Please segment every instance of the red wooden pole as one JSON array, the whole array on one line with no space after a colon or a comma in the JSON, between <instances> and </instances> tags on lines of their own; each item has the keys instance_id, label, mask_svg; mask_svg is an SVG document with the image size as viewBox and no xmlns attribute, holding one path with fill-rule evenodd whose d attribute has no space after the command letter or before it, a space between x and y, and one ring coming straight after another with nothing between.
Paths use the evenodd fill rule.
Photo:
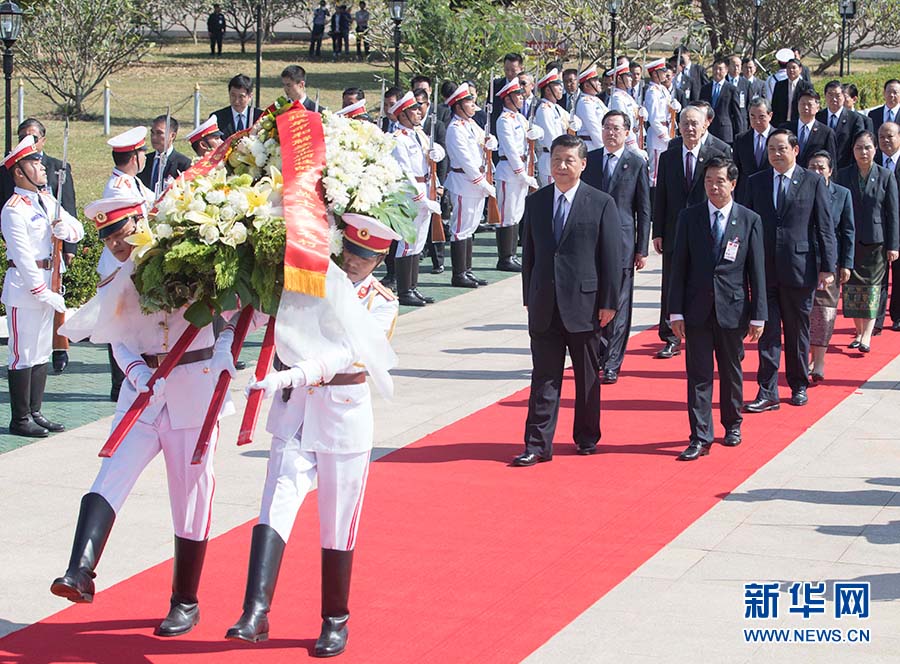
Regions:
<instances>
[{"instance_id":1,"label":"red wooden pole","mask_svg":"<svg viewBox=\"0 0 900 664\"><path fill-rule=\"evenodd\" d=\"M248 444L252 442L255 428L259 413L263 394L263 390L256 390L251 392L246 405L237 443L239 446ZM275 350L275 317L270 317L266 330L255 372L255 379L259 381L264 379L273 361Z\"/></svg>"}]
</instances>

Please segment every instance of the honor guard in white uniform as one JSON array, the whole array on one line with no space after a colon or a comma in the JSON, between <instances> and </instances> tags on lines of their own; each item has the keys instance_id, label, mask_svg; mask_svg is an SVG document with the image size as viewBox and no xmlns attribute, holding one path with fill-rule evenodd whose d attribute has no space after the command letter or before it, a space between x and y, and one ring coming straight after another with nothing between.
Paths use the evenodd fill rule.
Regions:
<instances>
[{"instance_id":1,"label":"honor guard in white uniform","mask_svg":"<svg viewBox=\"0 0 900 664\"><path fill-rule=\"evenodd\" d=\"M529 122L521 112L524 93L517 78L506 84L498 93L497 97L504 106L497 120L497 135L499 146L499 161L495 173L498 205L500 212L500 225L496 231L496 241L498 253L497 269L506 272L521 272L521 264L516 256L518 240L518 225L524 214L525 199L530 188L538 189L537 178L528 175L529 141L538 141L543 135L543 130L535 124L529 127ZM535 152L539 148L535 142Z\"/></svg>"},{"instance_id":2,"label":"honor guard in white uniform","mask_svg":"<svg viewBox=\"0 0 900 664\"><path fill-rule=\"evenodd\" d=\"M109 139L107 143L112 149L114 167L102 194L104 198L136 196L143 198L145 202L145 213L149 213L155 202L154 193L137 178L137 174L143 169L146 162L146 143L147 127L136 127Z\"/></svg>"},{"instance_id":3,"label":"honor guard in white uniform","mask_svg":"<svg viewBox=\"0 0 900 664\"><path fill-rule=\"evenodd\" d=\"M637 103L630 93L632 75L629 63L627 60L611 70L614 86L610 94L609 109L625 113L629 118L631 127L626 142L626 146L642 155L646 160L647 156L640 144L638 138L639 128L643 123L647 114L646 110Z\"/></svg>"},{"instance_id":4,"label":"honor guard in white uniform","mask_svg":"<svg viewBox=\"0 0 900 664\"><path fill-rule=\"evenodd\" d=\"M476 277L471 271L472 263L473 236L483 216L486 197L496 197L495 186L485 180L485 152L498 149L495 136L485 136L484 130L471 119L478 109L468 87L464 82L445 100L453 115L447 127L446 150L450 163L450 170L444 186L450 192L454 211L450 223L451 236L452 286L472 288L488 283Z\"/></svg>"},{"instance_id":5,"label":"honor guard in white uniform","mask_svg":"<svg viewBox=\"0 0 900 664\"><path fill-rule=\"evenodd\" d=\"M361 99L342 108L335 112L335 115L344 116L353 119L370 121L367 111L365 99Z\"/></svg>"},{"instance_id":6,"label":"honor guard in white uniform","mask_svg":"<svg viewBox=\"0 0 900 664\"><path fill-rule=\"evenodd\" d=\"M242 614L225 638L256 642L268 639L269 612L285 546L305 496L317 481L321 549L322 630L315 646L315 657L338 656L346 647L352 562L374 436L372 403L365 370L348 344L340 344L339 349L289 367L276 363L277 371L249 385L248 390L264 390L267 397L275 396L266 425L272 441L258 524L253 528L248 576ZM398 301L371 274L388 252L391 242L400 239L398 234L372 218L355 216L344 230L343 268L356 290L360 305L371 313L373 325L380 327L390 340L398 315Z\"/></svg>"},{"instance_id":7,"label":"honor guard in white uniform","mask_svg":"<svg viewBox=\"0 0 900 664\"><path fill-rule=\"evenodd\" d=\"M569 131L577 133L581 126L581 122L575 114L570 115L558 102L562 98L564 90L562 79L557 69L553 68L537 84L541 94L541 100L535 113L534 124L543 130L543 136L536 142L536 149L538 153L537 172L536 176L540 187L553 183L550 166L550 150L553 140L560 135Z\"/></svg>"},{"instance_id":8,"label":"honor guard in white uniform","mask_svg":"<svg viewBox=\"0 0 900 664\"><path fill-rule=\"evenodd\" d=\"M419 256L425 245L431 226L431 214L440 214L440 204L429 187L430 159L439 164L445 157L445 151L439 144L430 145L430 139L421 128L420 105L411 91L391 106L389 113L396 117L400 126L394 133L396 143L393 154L401 168L415 184L417 192L412 201L417 205L418 213L414 222L417 236L413 244L402 240L398 242L395 260L395 270L399 304L420 307L434 302L433 298L424 295L418 291Z\"/></svg>"},{"instance_id":9,"label":"honor guard in white uniform","mask_svg":"<svg viewBox=\"0 0 900 664\"><path fill-rule=\"evenodd\" d=\"M34 136L28 135L4 158L4 164L15 184L14 194L7 200L0 214L0 229L6 245L7 265L1 299L7 310L8 344L8 380L11 411L10 434L30 437L45 437L51 432L63 431L65 427L44 417L41 411L52 345L54 312L66 313L66 306L62 295L51 290L54 237L66 242L79 242L84 234L81 223L58 205L52 194L46 190L47 176ZM53 218L59 208L59 219Z\"/></svg>"},{"instance_id":10,"label":"honor guard in white uniform","mask_svg":"<svg viewBox=\"0 0 900 664\"><path fill-rule=\"evenodd\" d=\"M778 82L787 79L786 65L790 60L794 58L794 53L792 49L788 48L781 48L774 54L779 65L779 69L775 72L767 77L765 84L766 97L770 102L772 101L775 87Z\"/></svg>"},{"instance_id":11,"label":"honor guard in white uniform","mask_svg":"<svg viewBox=\"0 0 900 664\"><path fill-rule=\"evenodd\" d=\"M214 428L209 449L202 462L192 466L191 459L220 372L236 373L230 349L234 328L228 327L215 341L211 324L201 329L168 378L155 381L149 405L112 456L104 459L89 492L82 499L70 560L66 573L52 583L51 593L79 603L93 602L95 570L116 517L142 471L161 451L164 455L175 538L173 583L168 615L155 630L157 636L175 636L189 632L200 620L197 591L206 550L214 488L213 457L219 427ZM114 356L128 378L122 387L111 429L115 428L138 394L149 391L148 383L156 368L188 326L182 311L143 314L131 278L130 244L125 240L144 219L143 197L109 198L93 202L85 208L85 215L94 220L99 236L122 266L80 313L98 310L96 328L118 338L112 341ZM229 399L219 416L234 411Z\"/></svg>"},{"instance_id":12,"label":"honor guard in white uniform","mask_svg":"<svg viewBox=\"0 0 900 664\"><path fill-rule=\"evenodd\" d=\"M667 149L669 142L674 135L675 129L675 119L681 108L680 103L673 98L669 90L660 80L667 74L665 59L659 59L647 64L647 69L650 79L650 83L645 93L644 106L646 110L648 125L646 141L646 146L649 159L649 172L651 188L656 186L657 171L659 156Z\"/></svg>"},{"instance_id":13,"label":"honor guard in white uniform","mask_svg":"<svg viewBox=\"0 0 900 664\"><path fill-rule=\"evenodd\" d=\"M186 138L190 143L195 153L198 157L202 157L216 149L224 141L224 134L219 130L216 116L212 115L198 127L188 134Z\"/></svg>"},{"instance_id":14,"label":"honor guard in white uniform","mask_svg":"<svg viewBox=\"0 0 900 664\"><path fill-rule=\"evenodd\" d=\"M582 123L578 135L584 141L588 151L602 148L602 120L608 110L607 106L597 96L601 91L600 78L595 66L591 66L579 74L578 78L582 93L578 98L574 109L574 113Z\"/></svg>"}]
</instances>

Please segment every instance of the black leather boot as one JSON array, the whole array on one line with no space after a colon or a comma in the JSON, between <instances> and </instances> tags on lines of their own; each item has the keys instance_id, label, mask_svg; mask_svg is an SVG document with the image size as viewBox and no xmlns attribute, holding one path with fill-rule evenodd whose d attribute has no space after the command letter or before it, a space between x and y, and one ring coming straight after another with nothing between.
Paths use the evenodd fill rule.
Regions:
<instances>
[{"instance_id":1,"label":"black leather boot","mask_svg":"<svg viewBox=\"0 0 900 664\"><path fill-rule=\"evenodd\" d=\"M269 631L268 615L275 589L285 547L285 543L274 529L267 525L259 524L253 527L248 575L242 614L238 621L226 633L227 639L255 642L267 640Z\"/></svg>"},{"instance_id":2,"label":"black leather boot","mask_svg":"<svg viewBox=\"0 0 900 664\"><path fill-rule=\"evenodd\" d=\"M315 657L332 657L340 654L345 650L348 636L347 623L349 619L348 603L352 568L353 551L341 551L329 549L322 549L322 615L323 621L321 633L315 644Z\"/></svg>"},{"instance_id":3,"label":"black leather boot","mask_svg":"<svg viewBox=\"0 0 900 664\"><path fill-rule=\"evenodd\" d=\"M41 412L43 398L45 389L48 370L48 366L46 363L41 365L33 366L31 370L30 399L30 411L31 417L35 424L51 432L58 432L65 431L65 425L52 422L43 416Z\"/></svg>"},{"instance_id":4,"label":"black leather boot","mask_svg":"<svg viewBox=\"0 0 900 664\"><path fill-rule=\"evenodd\" d=\"M11 412L11 419L9 427L10 434L27 437L38 438L48 437L49 433L48 429L34 422L31 417L31 381L32 367L21 369L7 369Z\"/></svg>"},{"instance_id":5,"label":"black leather boot","mask_svg":"<svg viewBox=\"0 0 900 664\"><path fill-rule=\"evenodd\" d=\"M435 302L434 298L425 295L418 290L419 272L419 264L423 254L419 254L413 262L410 276L412 289L411 287L411 293L425 304L431 304Z\"/></svg>"},{"instance_id":6,"label":"black leather boot","mask_svg":"<svg viewBox=\"0 0 900 664\"><path fill-rule=\"evenodd\" d=\"M391 244L389 251L385 259L386 274L381 280L382 285L392 290L396 290L397 284L395 260L398 242L394 241Z\"/></svg>"},{"instance_id":7,"label":"black leather boot","mask_svg":"<svg viewBox=\"0 0 900 664\"><path fill-rule=\"evenodd\" d=\"M170 609L166 617L154 631L156 636L173 637L188 633L199 623L200 616L198 598L197 594L207 547L207 540L195 541L176 536L172 590Z\"/></svg>"},{"instance_id":8,"label":"black leather boot","mask_svg":"<svg viewBox=\"0 0 900 664\"><path fill-rule=\"evenodd\" d=\"M474 288L478 286L477 282L469 277L467 273L466 252L466 240L450 241L452 273L451 285L455 287Z\"/></svg>"},{"instance_id":9,"label":"black leather boot","mask_svg":"<svg viewBox=\"0 0 900 664\"><path fill-rule=\"evenodd\" d=\"M67 350L52 350L52 365L55 374L60 374L65 370L69 363L69 358Z\"/></svg>"},{"instance_id":10,"label":"black leather boot","mask_svg":"<svg viewBox=\"0 0 900 664\"><path fill-rule=\"evenodd\" d=\"M109 363L111 376L111 381L110 400L117 403L121 388L125 377L124 373L116 361L112 351L112 347L109 343L107 346Z\"/></svg>"},{"instance_id":11,"label":"black leather boot","mask_svg":"<svg viewBox=\"0 0 900 664\"><path fill-rule=\"evenodd\" d=\"M475 281L478 286L482 286L489 285L487 281L474 275L472 271L473 248L474 244L474 237L469 237L466 241L466 274L471 280Z\"/></svg>"},{"instance_id":12,"label":"black leather boot","mask_svg":"<svg viewBox=\"0 0 900 664\"><path fill-rule=\"evenodd\" d=\"M521 264L515 258L517 242L517 226L510 226L508 227L502 227L497 229L497 245L498 255L497 270L505 272L522 272Z\"/></svg>"},{"instance_id":13,"label":"black leather boot","mask_svg":"<svg viewBox=\"0 0 900 664\"><path fill-rule=\"evenodd\" d=\"M87 493L82 499L70 560L65 575L56 579L51 586L51 592L55 595L63 597L77 603L91 603L95 592L94 579L96 575L94 571L100 559L116 517L115 512L105 498L95 493Z\"/></svg>"},{"instance_id":14,"label":"black leather boot","mask_svg":"<svg viewBox=\"0 0 900 664\"><path fill-rule=\"evenodd\" d=\"M398 303L401 305L417 307L424 306L425 303L418 298L412 291L412 270L418 268L416 256L395 257L395 270L397 281Z\"/></svg>"}]
</instances>

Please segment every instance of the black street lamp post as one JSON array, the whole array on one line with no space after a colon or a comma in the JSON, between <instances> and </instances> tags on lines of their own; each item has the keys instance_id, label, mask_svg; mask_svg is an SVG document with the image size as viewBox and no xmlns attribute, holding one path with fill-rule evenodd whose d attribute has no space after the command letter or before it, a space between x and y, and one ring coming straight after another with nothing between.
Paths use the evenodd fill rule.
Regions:
<instances>
[{"instance_id":1,"label":"black street lamp post","mask_svg":"<svg viewBox=\"0 0 900 664\"><path fill-rule=\"evenodd\" d=\"M856 13L856 0L840 0L839 7L839 13L842 19L841 34L841 41L839 50L840 58L840 76L844 76L844 57L846 53L847 69L846 73L850 75L850 27L847 22L855 17Z\"/></svg>"},{"instance_id":2,"label":"black street lamp post","mask_svg":"<svg viewBox=\"0 0 900 664\"><path fill-rule=\"evenodd\" d=\"M608 7L611 23L610 35L611 35L610 55L611 61L611 67L616 67L616 42L617 16L620 3L620 0L609 0Z\"/></svg>"},{"instance_id":3,"label":"black street lamp post","mask_svg":"<svg viewBox=\"0 0 900 664\"><path fill-rule=\"evenodd\" d=\"M391 17L394 23L394 86L400 87L400 76L399 72L400 58L401 30L401 26L404 16L406 4L406 0L390 0L389 5Z\"/></svg>"},{"instance_id":4,"label":"black street lamp post","mask_svg":"<svg viewBox=\"0 0 900 664\"><path fill-rule=\"evenodd\" d=\"M12 49L19 36L21 29L22 11L14 2L3 2L0 6L0 39L4 43L3 66L5 81L5 155L12 150L12 90L13 56Z\"/></svg>"},{"instance_id":5,"label":"black street lamp post","mask_svg":"<svg viewBox=\"0 0 900 664\"><path fill-rule=\"evenodd\" d=\"M755 62L757 56L759 25L759 14L761 5L763 0L754 0L755 4L755 9L753 29L752 58Z\"/></svg>"}]
</instances>

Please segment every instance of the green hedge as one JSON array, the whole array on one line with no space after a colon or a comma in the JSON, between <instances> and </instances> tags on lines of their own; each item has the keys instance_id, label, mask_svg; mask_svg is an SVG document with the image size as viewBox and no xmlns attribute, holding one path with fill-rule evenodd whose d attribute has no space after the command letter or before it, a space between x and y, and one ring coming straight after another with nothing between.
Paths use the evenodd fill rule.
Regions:
<instances>
[{"instance_id":1,"label":"green hedge","mask_svg":"<svg viewBox=\"0 0 900 664\"><path fill-rule=\"evenodd\" d=\"M856 107L858 111L883 104L883 90L885 82L893 78L900 79L900 63L881 66L876 72L847 75L841 78L836 75L814 79L815 87L821 94L826 83L831 80L839 79L843 82L855 84L859 91L859 102Z\"/></svg>"},{"instance_id":2,"label":"green hedge","mask_svg":"<svg viewBox=\"0 0 900 664\"><path fill-rule=\"evenodd\" d=\"M64 276L63 281L66 291L65 299L68 307L72 308L82 305L96 293L96 288L99 278L96 269L103 246L97 235L94 223L81 218L85 231L85 237L79 245L74 259ZM0 249L5 260L6 249L4 241L0 237ZM5 308L0 303L0 315L5 315Z\"/></svg>"}]
</instances>

